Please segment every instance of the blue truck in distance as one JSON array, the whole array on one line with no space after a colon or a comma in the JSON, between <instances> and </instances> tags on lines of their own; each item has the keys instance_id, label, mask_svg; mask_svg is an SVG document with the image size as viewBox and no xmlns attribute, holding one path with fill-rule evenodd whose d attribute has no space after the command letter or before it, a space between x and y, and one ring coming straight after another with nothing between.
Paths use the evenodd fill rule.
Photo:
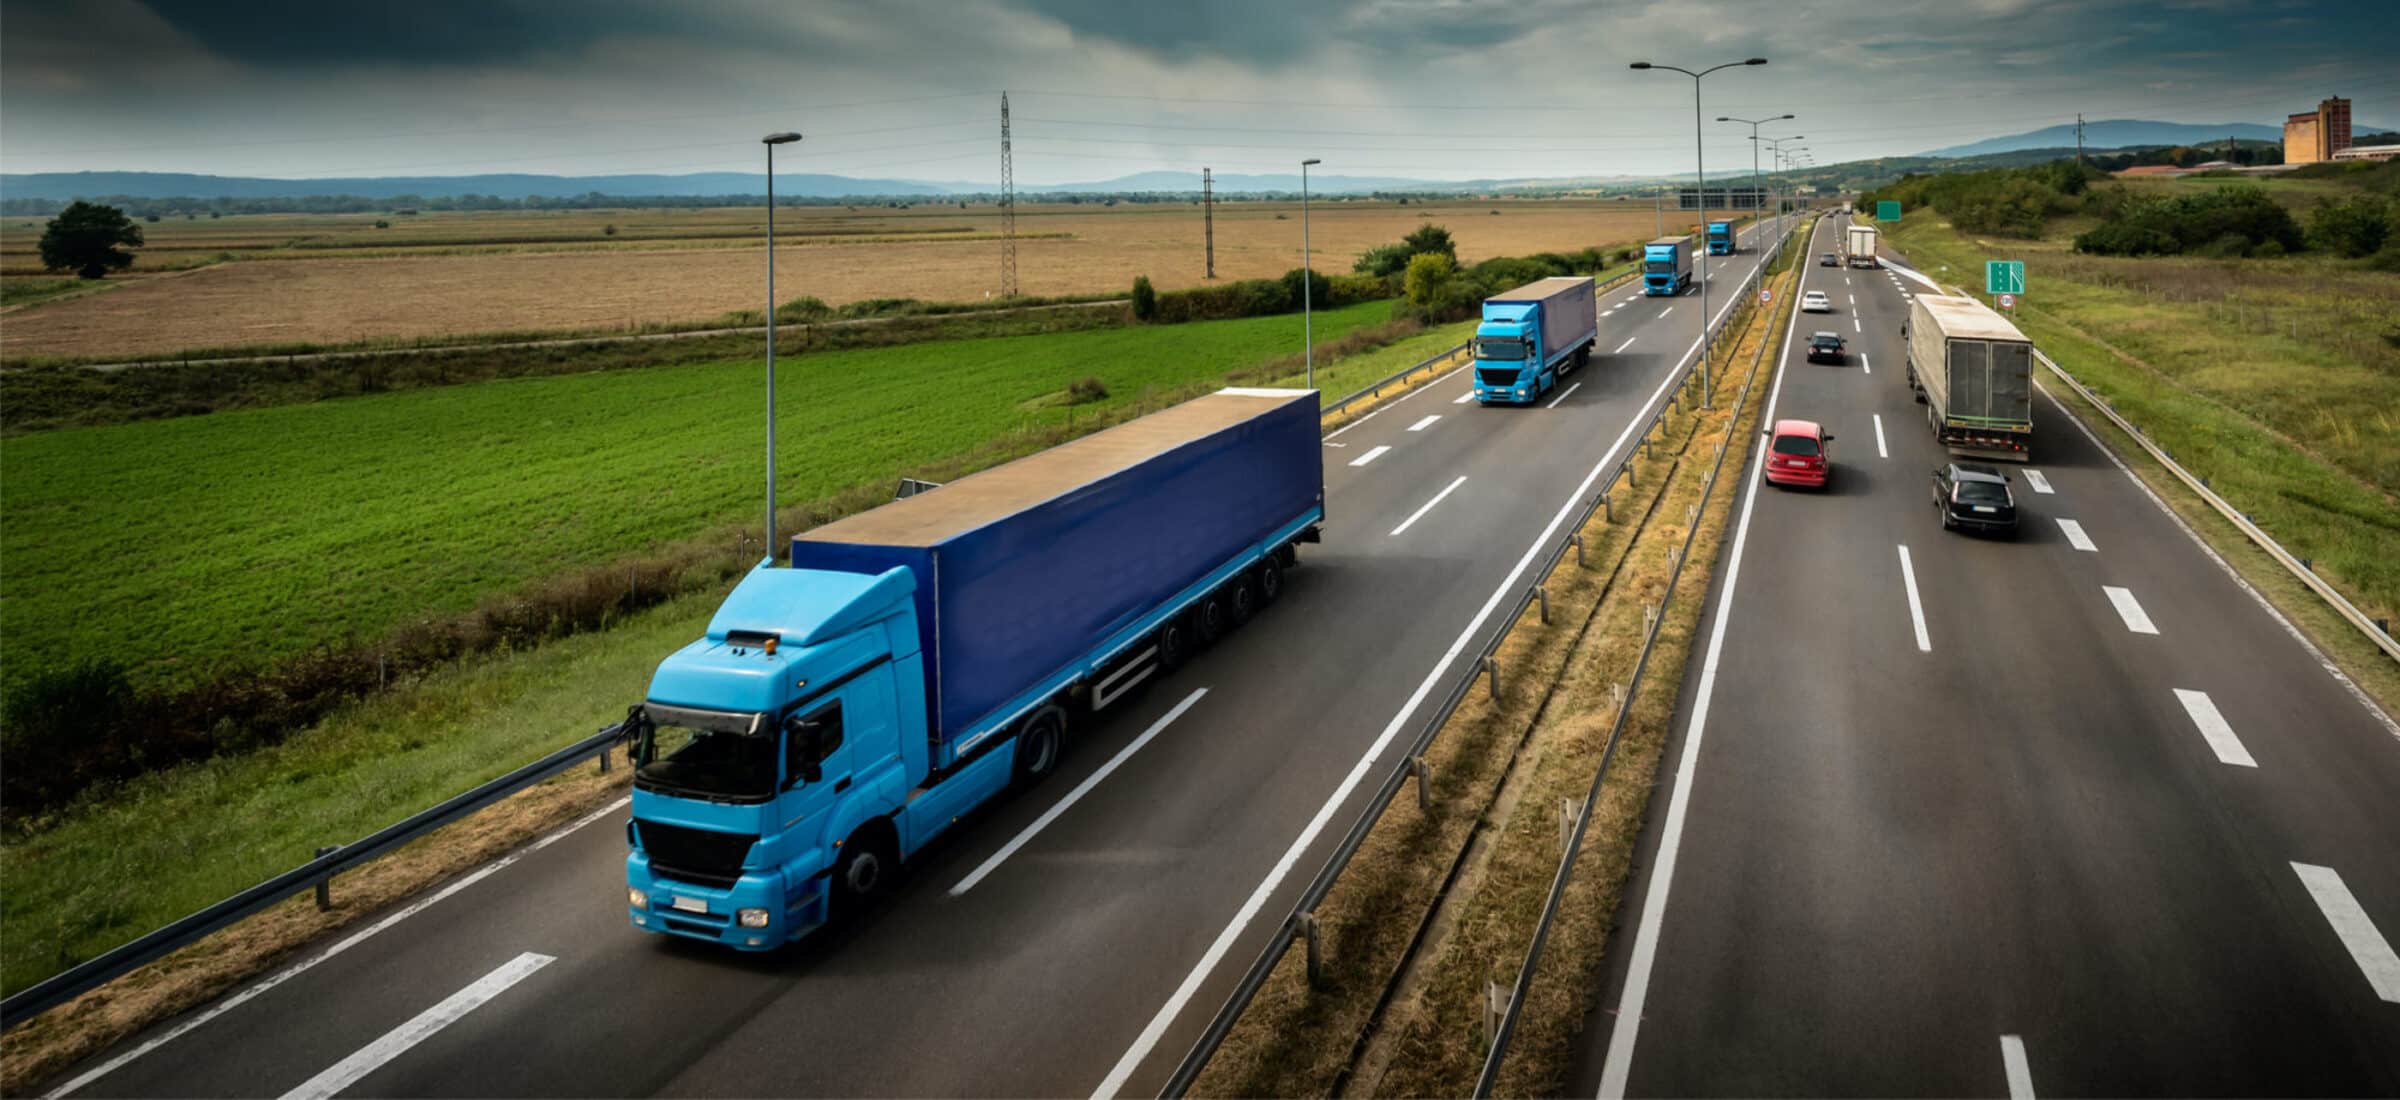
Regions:
<instances>
[{"instance_id":1,"label":"blue truck in distance","mask_svg":"<svg viewBox=\"0 0 2400 1100\"><path fill-rule=\"evenodd\" d=\"M1540 280L1483 301L1481 321L1473 339L1474 395L1480 404L1531 403L1554 388L1563 374L1585 364L1596 339L1596 297L1594 280L1588 277L1554 277Z\"/></svg>"},{"instance_id":2,"label":"blue truck in distance","mask_svg":"<svg viewBox=\"0 0 2400 1100\"><path fill-rule=\"evenodd\" d=\"M1733 223L1729 221L1711 221L1706 225L1706 236L1709 255L1728 255L1735 251L1735 240Z\"/></svg>"},{"instance_id":3,"label":"blue truck in distance","mask_svg":"<svg viewBox=\"0 0 2400 1100\"><path fill-rule=\"evenodd\" d=\"M1275 601L1299 543L1316 541L1324 510L1318 395L1313 390L1227 389L805 532L792 539L789 565L764 560L735 586L700 638L665 658L627 721L635 765L626 865L630 922L641 930L763 951L799 938L882 892L903 860L994 795L1052 773L1077 727Z\"/></svg>"},{"instance_id":4,"label":"blue truck in distance","mask_svg":"<svg viewBox=\"0 0 2400 1100\"><path fill-rule=\"evenodd\" d=\"M1644 248L1644 264L1643 273L1645 293L1650 296L1671 296L1683 293L1691 285L1693 260L1691 240L1687 237L1665 237L1648 243Z\"/></svg>"}]
</instances>

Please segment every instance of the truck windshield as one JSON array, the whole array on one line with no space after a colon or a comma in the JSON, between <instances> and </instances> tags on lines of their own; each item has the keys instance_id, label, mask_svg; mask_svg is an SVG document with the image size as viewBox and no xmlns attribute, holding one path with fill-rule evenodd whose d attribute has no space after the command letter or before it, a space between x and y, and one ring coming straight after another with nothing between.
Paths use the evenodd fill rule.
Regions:
<instances>
[{"instance_id":1,"label":"truck windshield","mask_svg":"<svg viewBox=\"0 0 2400 1100\"><path fill-rule=\"evenodd\" d=\"M1474 356L1479 360L1516 361L1526 358L1527 352L1525 340L1509 337L1478 337L1475 342Z\"/></svg>"},{"instance_id":2,"label":"truck windshield","mask_svg":"<svg viewBox=\"0 0 2400 1100\"><path fill-rule=\"evenodd\" d=\"M1654 256L1646 259L1645 264L1645 272L1653 274L1671 274L1675 272L1676 266L1674 259L1670 257L1663 258Z\"/></svg>"},{"instance_id":3,"label":"truck windshield","mask_svg":"<svg viewBox=\"0 0 2400 1100\"><path fill-rule=\"evenodd\" d=\"M682 711L671 720L646 723L636 748L637 780L668 793L723 800L759 801L776 793L778 741L763 722L754 723L752 715L710 715L704 718Z\"/></svg>"}]
</instances>

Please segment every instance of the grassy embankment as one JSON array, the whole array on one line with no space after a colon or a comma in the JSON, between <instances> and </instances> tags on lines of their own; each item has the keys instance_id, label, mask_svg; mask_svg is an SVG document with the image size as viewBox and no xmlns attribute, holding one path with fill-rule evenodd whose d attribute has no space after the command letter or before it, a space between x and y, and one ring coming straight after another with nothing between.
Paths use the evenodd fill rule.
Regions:
<instances>
[{"instance_id":1,"label":"grassy embankment","mask_svg":"<svg viewBox=\"0 0 2400 1100\"><path fill-rule=\"evenodd\" d=\"M2115 258L2072 253L2073 220L2061 220L2039 241L1977 240L1956 231L1931 213L1911 214L1888 238L1924 272L1973 291L1985 258L2024 258L2029 288L2016 320L2039 346L2290 550L2305 559L2372 617L2400 618L2400 447L2400 279L2316 255L2276 259ZM2278 602L2297 617L2331 620L2313 596L2273 567L2248 572L2254 583L2292 589L2299 597ZM2400 677L2384 658L2343 662L2371 682L2386 701L2400 699ZM2337 653L2370 657L2354 630L2337 622L2311 632ZM2222 550L2245 540L2213 539ZM2164 495L2198 504L2179 490Z\"/></svg>"},{"instance_id":2,"label":"grassy embankment","mask_svg":"<svg viewBox=\"0 0 2400 1100\"><path fill-rule=\"evenodd\" d=\"M1733 432L1726 464L1643 683L1574 886L1550 943L1545 973L1574 976L1536 988L1543 1001L1518 1033L1535 1081L1563 1077L1559 1029L1571 1035L1589 990L1684 663L1684 655L1765 389L1762 383L1737 416L1729 407L1743 373L1718 373L1716 410L1672 413L1650 449L1634 455L1635 480L1613 487L1614 519L1598 518L1586 527L1586 564L1568 556L1547 578L1552 616L1547 626L1533 610L1517 623L1498 654L1503 686L1496 704L1478 686L1431 743L1431 813L1420 812L1411 789L1388 809L1317 915L1326 937L1322 982L1310 989L1301 949L1289 953L1194 1089L1201 1095L1464 1095L1482 1056L1480 1001L1484 979L1509 980L1557 864L1558 800L1583 795L1603 751L1614 710L1613 683L1627 678L1639 647L1645 608L1661 599L1670 569L1668 548L1681 542L1718 440ZM1759 339L1779 340L1786 312L1747 329L1727 361L1747 363Z\"/></svg>"}]
</instances>

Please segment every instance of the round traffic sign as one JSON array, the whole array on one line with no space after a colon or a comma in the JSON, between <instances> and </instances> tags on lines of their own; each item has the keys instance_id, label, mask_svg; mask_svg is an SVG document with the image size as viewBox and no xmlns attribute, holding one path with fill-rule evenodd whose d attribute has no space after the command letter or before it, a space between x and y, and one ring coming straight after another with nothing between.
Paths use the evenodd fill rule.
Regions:
<instances>
[{"instance_id":1,"label":"round traffic sign","mask_svg":"<svg viewBox=\"0 0 2400 1100\"><path fill-rule=\"evenodd\" d=\"M1999 304L2005 309L2013 309L2016 298L2013 293L2002 293L1999 297Z\"/></svg>"},{"instance_id":2,"label":"round traffic sign","mask_svg":"<svg viewBox=\"0 0 2400 1100\"><path fill-rule=\"evenodd\" d=\"M1762 304L1767 303L1771 301L1772 293L1770 289L1762 288L1759 292L1759 299Z\"/></svg>"}]
</instances>

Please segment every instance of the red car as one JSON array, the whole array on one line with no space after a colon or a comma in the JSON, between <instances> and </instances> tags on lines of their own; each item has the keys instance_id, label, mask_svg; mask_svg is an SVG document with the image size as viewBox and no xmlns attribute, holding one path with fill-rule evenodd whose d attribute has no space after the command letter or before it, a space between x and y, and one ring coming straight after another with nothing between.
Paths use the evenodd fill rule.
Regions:
<instances>
[{"instance_id":1,"label":"red car","mask_svg":"<svg viewBox=\"0 0 2400 1100\"><path fill-rule=\"evenodd\" d=\"M1823 488L1830 481L1830 463L1828 445L1834 438L1816 422L1798 419L1784 419L1776 422L1767 434L1770 438L1764 469L1765 480L1771 484Z\"/></svg>"}]
</instances>

